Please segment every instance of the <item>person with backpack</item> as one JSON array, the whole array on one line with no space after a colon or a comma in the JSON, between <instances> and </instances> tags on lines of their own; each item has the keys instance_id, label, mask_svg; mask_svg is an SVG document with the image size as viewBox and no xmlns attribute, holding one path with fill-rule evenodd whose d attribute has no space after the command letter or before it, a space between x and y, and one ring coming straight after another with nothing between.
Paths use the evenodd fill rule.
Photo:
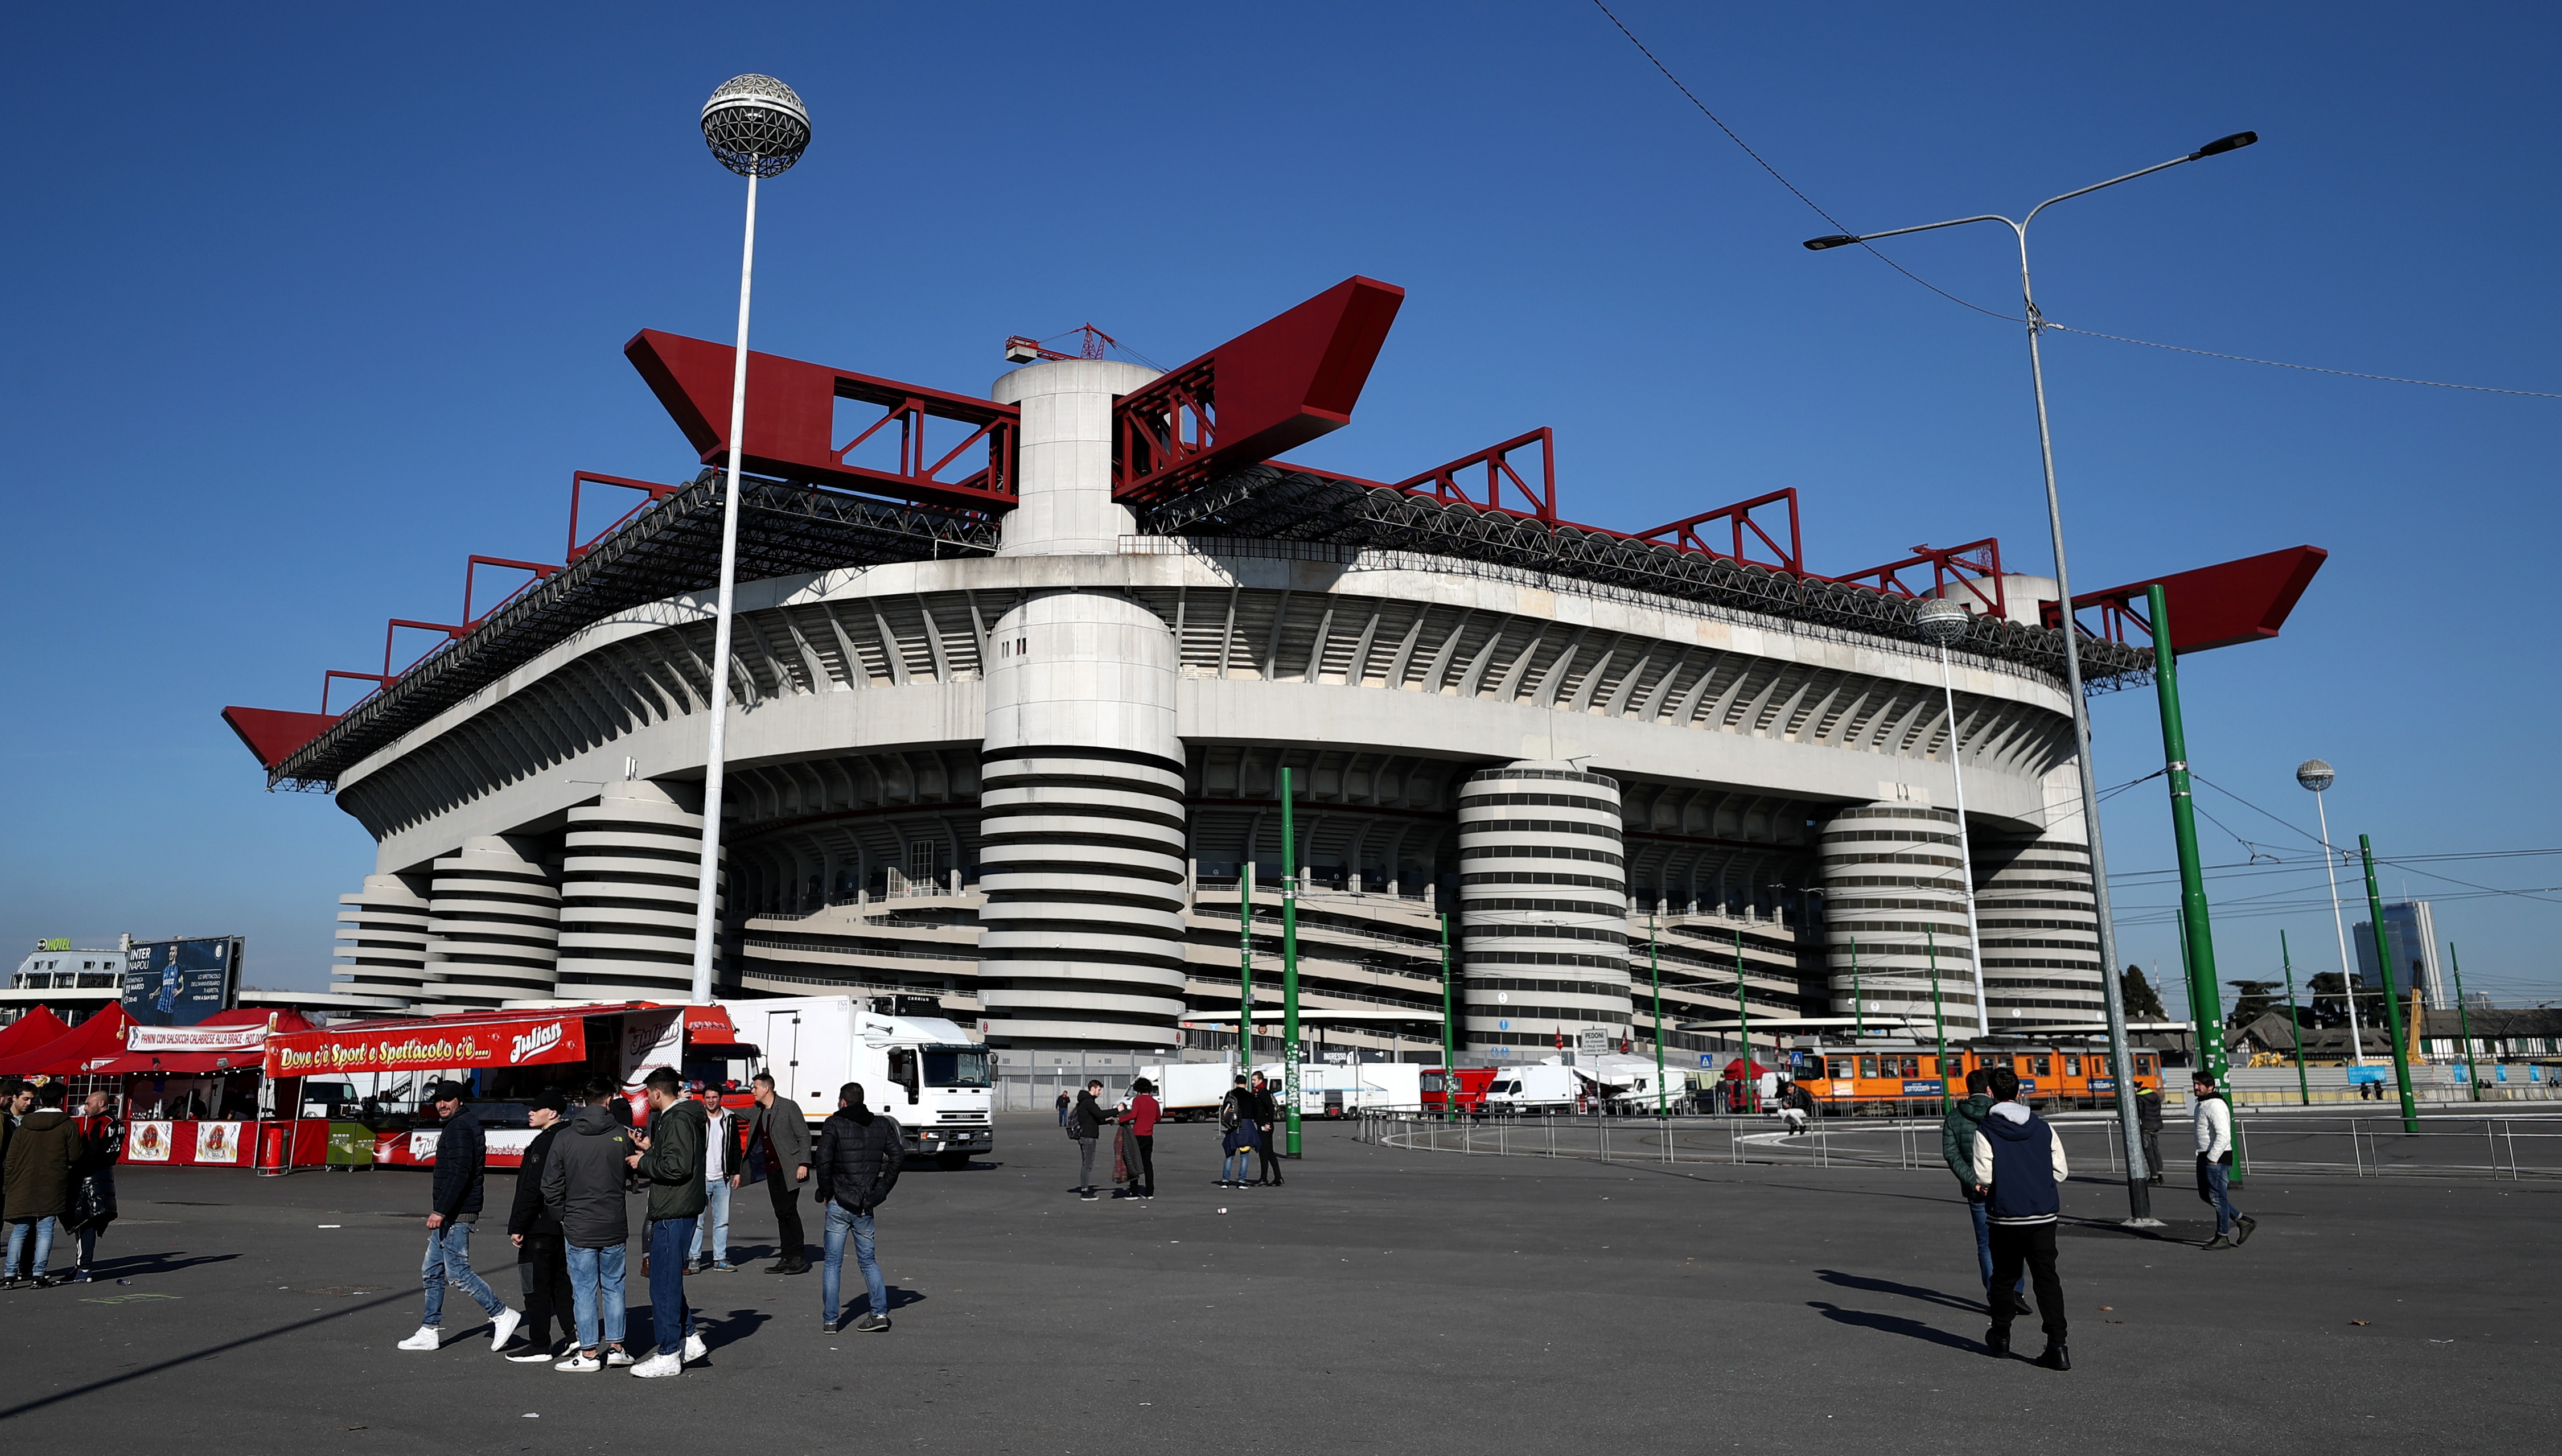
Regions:
<instances>
[{"instance_id":1,"label":"person with backpack","mask_svg":"<svg viewBox=\"0 0 2562 1456\"><path fill-rule=\"evenodd\" d=\"M1102 1128L1112 1122L1112 1114L1100 1105L1099 1096L1103 1090L1103 1083L1095 1078L1078 1095L1067 1125L1068 1135L1078 1143L1080 1172L1077 1189L1081 1200L1094 1201L1098 1195L1092 1177L1094 1159Z\"/></svg>"},{"instance_id":2,"label":"person with backpack","mask_svg":"<svg viewBox=\"0 0 2562 1456\"><path fill-rule=\"evenodd\" d=\"M1260 1143L1252 1118L1252 1095L1242 1074L1234 1077L1232 1088L1223 1096L1219 1111L1223 1156L1218 1186L1225 1188L1241 1188L1246 1185L1245 1176L1250 1170L1250 1160Z\"/></svg>"},{"instance_id":3,"label":"person with backpack","mask_svg":"<svg viewBox=\"0 0 2562 1456\"><path fill-rule=\"evenodd\" d=\"M1990 1287L1997 1290L2019 1278L2024 1266L2033 1284L2047 1346L2034 1363L2049 1369L2069 1370L2068 1324L2057 1267L2056 1223L2060 1212L2060 1186L2070 1176L2063 1146L2050 1125L2017 1100L2019 1084L2014 1070L1995 1066L1986 1080L1993 1102L1977 1125L1969 1168L1976 1191L1985 1199L1993 1266ZM1991 1323L1985 1337L1986 1354L2007 1358L2015 1311L2012 1300L1992 1300Z\"/></svg>"},{"instance_id":4,"label":"person with backpack","mask_svg":"<svg viewBox=\"0 0 2562 1456\"><path fill-rule=\"evenodd\" d=\"M1147 1077L1134 1079L1129 1105L1119 1118L1131 1140L1130 1156L1124 1169L1127 1197L1153 1199L1156 1191L1153 1164L1154 1133L1162 1114L1161 1106L1154 1094L1154 1085Z\"/></svg>"},{"instance_id":5,"label":"person with backpack","mask_svg":"<svg viewBox=\"0 0 2562 1456\"><path fill-rule=\"evenodd\" d=\"M1981 1120L1994 1101L1988 1094L1990 1070L1979 1066L1965 1074L1966 1097L1951 1102L1941 1124L1943 1160L1956 1179L1969 1211L1988 1310L1994 1302L1993 1264L1986 1204L1973 1170L1974 1145ZM2016 1313L2029 1313L2023 1276L2004 1297Z\"/></svg>"},{"instance_id":6,"label":"person with backpack","mask_svg":"<svg viewBox=\"0 0 2562 1456\"><path fill-rule=\"evenodd\" d=\"M869 1308L849 1326L859 1334L889 1330L886 1289L876 1261L875 1210L896 1184L904 1160L904 1134L893 1117L867 1109L862 1084L849 1082L840 1087L838 1111L823 1125L815 1157L817 1184L813 1195L825 1203L822 1283L823 1327L828 1334L838 1332L840 1276L845 1246L850 1236L857 1266L866 1286Z\"/></svg>"}]
</instances>

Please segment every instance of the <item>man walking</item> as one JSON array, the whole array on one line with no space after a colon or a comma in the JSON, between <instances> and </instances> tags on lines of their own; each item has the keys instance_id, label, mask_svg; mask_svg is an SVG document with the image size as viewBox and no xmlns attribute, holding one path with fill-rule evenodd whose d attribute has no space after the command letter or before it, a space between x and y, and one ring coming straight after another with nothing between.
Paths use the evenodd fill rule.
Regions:
<instances>
[{"instance_id":1,"label":"man walking","mask_svg":"<svg viewBox=\"0 0 2562 1456\"><path fill-rule=\"evenodd\" d=\"M1281 1186L1284 1181L1280 1173L1273 1146L1275 1125L1282 1117L1265 1077L1259 1072L1253 1076L1250 1097L1262 1174L1261 1182L1272 1186Z\"/></svg>"},{"instance_id":2,"label":"man walking","mask_svg":"<svg viewBox=\"0 0 2562 1456\"><path fill-rule=\"evenodd\" d=\"M1079 1181L1076 1188L1081 1200L1094 1201L1098 1195L1092 1177L1094 1159L1102 1128L1112 1121L1112 1115L1100 1105L1099 1097L1103 1090L1103 1082L1094 1078L1079 1093L1069 1121L1069 1134L1078 1146L1080 1168Z\"/></svg>"},{"instance_id":3,"label":"man walking","mask_svg":"<svg viewBox=\"0 0 2562 1456\"><path fill-rule=\"evenodd\" d=\"M1968 1205L1988 1310L1994 1303L1993 1264L1986 1201L1979 1187L1973 1165L1976 1136L1981 1120L1994 1102L1988 1091L1990 1071L1980 1066L1965 1074L1966 1097L1952 1102L1942 1122L1942 1159L1956 1178ZM2030 1312L2023 1293L2024 1277L2003 1296L2017 1314Z\"/></svg>"},{"instance_id":4,"label":"man walking","mask_svg":"<svg viewBox=\"0 0 2562 1456\"><path fill-rule=\"evenodd\" d=\"M2158 1086L2139 1088L2134 1099L2140 1140L2140 1150L2149 1174L2149 1183L2158 1184L2164 1182L2159 1143L2163 1120L2163 1092Z\"/></svg>"},{"instance_id":5,"label":"man walking","mask_svg":"<svg viewBox=\"0 0 2562 1456\"><path fill-rule=\"evenodd\" d=\"M649 1183L645 1245L655 1341L654 1355L632 1367L634 1376L649 1378L677 1375L686 1361L701 1359L707 1351L684 1295L687 1250L705 1205L706 1119L701 1104L681 1097L681 1080L671 1067L654 1068L642 1081L650 1114L646 1134L634 1140L641 1151L626 1161Z\"/></svg>"},{"instance_id":6,"label":"man walking","mask_svg":"<svg viewBox=\"0 0 2562 1456\"><path fill-rule=\"evenodd\" d=\"M78 1240L74 1282L91 1283L96 1244L108 1225L118 1216L113 1169L122 1156L126 1131L124 1122L111 1111L109 1093L92 1092L84 1101L83 1155L75 1173L77 1181L73 1203Z\"/></svg>"},{"instance_id":7,"label":"man walking","mask_svg":"<svg viewBox=\"0 0 2562 1456\"><path fill-rule=\"evenodd\" d=\"M889 1330L885 1285L876 1263L874 1210L894 1186L904 1162L903 1131L893 1118L867 1109L861 1084L848 1082L840 1089L838 1111L822 1126L816 1163L821 1176L816 1195L825 1202L822 1288L824 1330L838 1332L840 1276L845 1243L851 1237L857 1266L868 1291L868 1310L850 1325L855 1332L870 1333Z\"/></svg>"},{"instance_id":8,"label":"man walking","mask_svg":"<svg viewBox=\"0 0 2562 1456\"><path fill-rule=\"evenodd\" d=\"M2203 1247L2208 1250L2240 1247L2256 1228L2256 1220L2240 1212L2229 1199L2229 1180L2235 1156L2230 1108L2211 1071L2200 1068L2193 1076L2192 1095L2198 1194L2217 1211L2217 1231Z\"/></svg>"},{"instance_id":9,"label":"man walking","mask_svg":"<svg viewBox=\"0 0 2562 1456\"><path fill-rule=\"evenodd\" d=\"M550 1155L565 1129L568 1102L559 1092L546 1092L536 1099L527 1118L538 1133L522 1154L508 1223L509 1237L517 1252L527 1348L506 1358L515 1363L549 1362L555 1359L553 1328L557 1322L562 1340L573 1338L575 1300L560 1223L547 1207L542 1190Z\"/></svg>"},{"instance_id":10,"label":"man walking","mask_svg":"<svg viewBox=\"0 0 2562 1456\"><path fill-rule=\"evenodd\" d=\"M0 1287L14 1287L23 1281L38 1289L57 1283L48 1269L54 1236L71 1206L76 1171L84 1155L84 1140L63 1106L66 1097L61 1082L53 1082L33 1093L34 1110L22 1116L0 1161L0 1206L5 1206L9 1230L5 1265L0 1265ZM32 1264L24 1258L32 1251Z\"/></svg>"},{"instance_id":11,"label":"man walking","mask_svg":"<svg viewBox=\"0 0 2562 1456\"><path fill-rule=\"evenodd\" d=\"M396 1348L406 1351L435 1351L441 1346L441 1313L448 1282L464 1292L493 1320L492 1351L505 1347L521 1320L470 1267L469 1236L482 1208L485 1137L473 1111L462 1101L464 1090L459 1083L445 1080L430 1094L433 1110L442 1121L431 1187L432 1210L426 1221L429 1238L422 1269L426 1303L421 1328Z\"/></svg>"},{"instance_id":12,"label":"man walking","mask_svg":"<svg viewBox=\"0 0 2562 1456\"><path fill-rule=\"evenodd\" d=\"M625 1278L629 1229L626 1194L631 1133L614 1114L612 1105L625 1101L613 1083L600 1077L584 1088L584 1101L558 1139L546 1151L538 1186L547 1212L560 1227L571 1289L578 1347L553 1366L557 1371L587 1373L634 1363L624 1349L626 1313Z\"/></svg>"},{"instance_id":13,"label":"man walking","mask_svg":"<svg viewBox=\"0 0 2562 1456\"><path fill-rule=\"evenodd\" d=\"M699 1085L694 1089L704 1110L706 1123L705 1188L707 1208L698 1222L688 1253L691 1273L734 1271L729 1256L731 1194L742 1179L735 1169L734 1142L736 1124L721 1103L719 1090ZM711 1250L706 1258L705 1247L707 1239Z\"/></svg>"},{"instance_id":14,"label":"man walking","mask_svg":"<svg viewBox=\"0 0 2562 1456\"><path fill-rule=\"evenodd\" d=\"M759 1073L752 1082L756 1110L750 1128L752 1146L759 1150L765 1166L769 1196L777 1220L780 1257L764 1272L789 1275L807 1273L806 1240L798 1200L800 1187L810 1175L811 1139L804 1112L796 1101L779 1095L775 1076L770 1071Z\"/></svg>"},{"instance_id":15,"label":"man walking","mask_svg":"<svg viewBox=\"0 0 2562 1456\"><path fill-rule=\"evenodd\" d=\"M1991 1287L1998 1291L2016 1280L2025 1266L2036 1292L2036 1303L2048 1344L2035 1363L2049 1369L2070 1370L2067 1319L2057 1267L2056 1223L2060 1208L2060 1185L2070 1175L2062 1144L2049 1125L2017 1100L2019 1078L2011 1068L1995 1067L1988 1076L1988 1090L1994 1101L1977 1126L1971 1165L1975 1185L1986 1199L1993 1264ZM2007 1357L2015 1312L2009 1300L1995 1300L1985 1342L1987 1355Z\"/></svg>"}]
</instances>

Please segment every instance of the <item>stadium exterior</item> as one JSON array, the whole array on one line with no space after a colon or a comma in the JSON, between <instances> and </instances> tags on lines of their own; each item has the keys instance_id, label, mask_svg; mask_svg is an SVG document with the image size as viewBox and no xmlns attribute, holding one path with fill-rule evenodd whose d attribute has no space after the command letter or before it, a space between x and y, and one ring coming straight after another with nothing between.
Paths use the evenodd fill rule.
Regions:
<instances>
[{"instance_id":1,"label":"stadium exterior","mask_svg":"<svg viewBox=\"0 0 2562 1456\"><path fill-rule=\"evenodd\" d=\"M1647 1051L1659 966L1668 1048L1679 1057L1731 1042L1740 995L1758 1031L1831 1016L1946 1016L1952 1032L2098 1025L2104 997L2058 632L2040 625L2040 578L2004 577L1990 541L1833 579L1803 569L1790 491L1631 535L1561 521L1540 432L1397 483L1358 480L1273 458L1349 417L1402 293L1358 277L1168 374L1111 359L1045 357L1003 375L985 400L753 355L733 686L720 986L725 995L894 994L929 999L998 1045L1046 1053L1228 1045L1239 1001L1241 877L1254 875L1257 1025L1278 1019L1281 768L1294 771L1303 1005L1328 1046L1438 1056L1447 913L1464 1055L1535 1058L1591 1027ZM373 872L341 901L341 990L422 1010L550 998L682 998L690 971L720 480L708 469L685 485L645 485L647 501L550 567L497 606L450 627L435 652L370 677L378 689L340 715L229 710L275 785L330 789L379 843ZM645 332L627 350L706 461L725 452L729 348ZM1957 596L1978 614L1952 652L1954 722L1911 608L1928 595ZM1951 765L1963 765L1982 944L1970 942L1960 891ZM2087 637L2085 674L2103 686L2143 674L2150 653ZM879 424L847 448L846 402Z\"/></svg>"}]
</instances>

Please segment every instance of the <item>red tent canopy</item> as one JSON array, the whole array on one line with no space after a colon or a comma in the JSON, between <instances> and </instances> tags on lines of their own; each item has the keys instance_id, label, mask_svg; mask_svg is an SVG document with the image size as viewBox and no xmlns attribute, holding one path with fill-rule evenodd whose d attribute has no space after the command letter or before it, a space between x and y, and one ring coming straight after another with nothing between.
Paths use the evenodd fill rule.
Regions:
<instances>
[{"instance_id":1,"label":"red tent canopy","mask_svg":"<svg viewBox=\"0 0 2562 1456\"><path fill-rule=\"evenodd\" d=\"M160 1074L187 1075L260 1069L263 1062L265 1035L315 1029L300 1012L288 1009L240 1008L211 1015L189 1027L132 1026L123 1037L129 1050L105 1064L88 1069L94 1075ZM193 1047L182 1044L189 1041L203 1043Z\"/></svg>"},{"instance_id":2,"label":"red tent canopy","mask_svg":"<svg viewBox=\"0 0 2562 1456\"><path fill-rule=\"evenodd\" d=\"M5 1028L0 1028L0 1065L21 1053L36 1050L67 1033L71 1028L46 1006L38 1005Z\"/></svg>"},{"instance_id":3,"label":"red tent canopy","mask_svg":"<svg viewBox=\"0 0 2562 1456\"><path fill-rule=\"evenodd\" d=\"M92 1071L92 1062L101 1065L123 1054L123 1032L130 1019L119 1005L109 1005L64 1035L31 1050L0 1060L0 1073L23 1075L40 1074L71 1075Z\"/></svg>"},{"instance_id":4,"label":"red tent canopy","mask_svg":"<svg viewBox=\"0 0 2562 1456\"><path fill-rule=\"evenodd\" d=\"M1745 1074L1742 1069L1744 1064L1742 1058L1738 1057L1727 1063L1724 1074L1727 1078L1739 1080ZM1750 1075L1757 1077L1770 1073L1773 1069L1755 1062L1751 1064Z\"/></svg>"}]
</instances>

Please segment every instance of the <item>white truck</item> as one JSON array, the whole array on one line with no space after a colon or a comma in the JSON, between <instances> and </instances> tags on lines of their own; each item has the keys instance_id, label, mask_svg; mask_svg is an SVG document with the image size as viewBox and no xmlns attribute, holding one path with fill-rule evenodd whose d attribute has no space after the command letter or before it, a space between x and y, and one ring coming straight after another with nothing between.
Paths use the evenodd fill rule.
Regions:
<instances>
[{"instance_id":1,"label":"white truck","mask_svg":"<svg viewBox=\"0 0 2562 1456\"><path fill-rule=\"evenodd\" d=\"M1420 1108L1422 1066L1414 1063L1340 1063L1302 1062L1300 1070L1301 1113L1303 1120L1310 1117L1339 1117L1368 1108ZM1254 1069L1262 1073L1279 1109L1284 1107L1285 1069L1280 1062L1269 1062Z\"/></svg>"},{"instance_id":2,"label":"white truck","mask_svg":"<svg viewBox=\"0 0 2562 1456\"><path fill-rule=\"evenodd\" d=\"M1552 1062L1499 1067L1496 1080L1488 1086L1484 1101L1488 1113L1498 1115L1572 1113L1600 1092L1601 1083L1583 1070Z\"/></svg>"},{"instance_id":3,"label":"white truck","mask_svg":"<svg viewBox=\"0 0 2562 1456\"><path fill-rule=\"evenodd\" d=\"M1169 1063L1142 1067L1138 1073L1154 1085L1165 1119L1181 1122L1202 1121L1214 1117L1235 1075L1233 1062L1208 1062Z\"/></svg>"},{"instance_id":4,"label":"white truck","mask_svg":"<svg viewBox=\"0 0 2562 1456\"><path fill-rule=\"evenodd\" d=\"M721 1001L740 1040L757 1045L781 1092L800 1104L814 1131L836 1110L840 1085L851 1081L864 1086L867 1105L898 1120L909 1157L933 1157L944 1169L963 1169L972 1156L993 1153L993 1082L989 1052L949 1018L886 1014L865 999L843 996Z\"/></svg>"}]
</instances>

